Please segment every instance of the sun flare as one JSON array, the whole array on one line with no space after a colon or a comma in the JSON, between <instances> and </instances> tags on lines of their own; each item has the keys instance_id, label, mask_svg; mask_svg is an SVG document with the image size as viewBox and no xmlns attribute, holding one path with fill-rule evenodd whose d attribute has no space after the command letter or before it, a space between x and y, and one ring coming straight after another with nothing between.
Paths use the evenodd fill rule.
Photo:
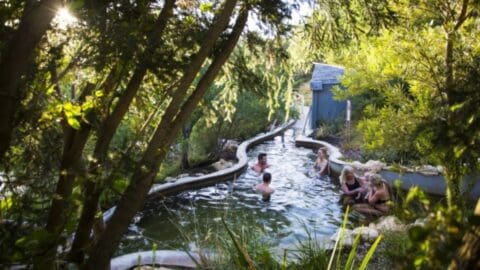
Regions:
<instances>
[{"instance_id":1,"label":"sun flare","mask_svg":"<svg viewBox=\"0 0 480 270\"><path fill-rule=\"evenodd\" d=\"M63 7L58 10L55 18L55 22L56 22L59 28L64 29L76 23L78 19L72 15L68 9Z\"/></svg>"}]
</instances>

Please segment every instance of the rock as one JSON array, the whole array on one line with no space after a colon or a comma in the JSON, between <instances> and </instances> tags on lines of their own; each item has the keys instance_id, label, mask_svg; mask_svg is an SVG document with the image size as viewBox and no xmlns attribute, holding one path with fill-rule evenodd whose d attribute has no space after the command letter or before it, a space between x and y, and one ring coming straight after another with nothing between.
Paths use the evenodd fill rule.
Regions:
<instances>
[{"instance_id":1,"label":"rock","mask_svg":"<svg viewBox=\"0 0 480 270\"><path fill-rule=\"evenodd\" d=\"M239 143L240 142L233 140L227 140L225 144L224 145L223 149L226 150L232 150L236 151L237 147L238 149Z\"/></svg>"},{"instance_id":2,"label":"rock","mask_svg":"<svg viewBox=\"0 0 480 270\"><path fill-rule=\"evenodd\" d=\"M212 164L212 166L215 170L219 171L230 167L233 166L233 163L229 161L223 160L225 159L220 159L220 160Z\"/></svg>"},{"instance_id":3,"label":"rock","mask_svg":"<svg viewBox=\"0 0 480 270\"><path fill-rule=\"evenodd\" d=\"M359 170L366 171L370 171L374 173L376 173L382 170L386 165L385 163L375 160L369 160L364 164L358 161L356 161L352 162L352 166L357 169Z\"/></svg>"},{"instance_id":4,"label":"rock","mask_svg":"<svg viewBox=\"0 0 480 270\"><path fill-rule=\"evenodd\" d=\"M428 219L426 218L419 218L415 220L416 221L410 224L406 225L406 228L409 229L413 227L419 226L420 227L425 227L428 221Z\"/></svg>"},{"instance_id":5,"label":"rock","mask_svg":"<svg viewBox=\"0 0 480 270\"><path fill-rule=\"evenodd\" d=\"M232 140L221 140L220 144L223 144L223 146L219 154L219 158L221 159L228 160L232 160L236 159L236 155L237 149L240 143L238 141Z\"/></svg>"},{"instance_id":6,"label":"rock","mask_svg":"<svg viewBox=\"0 0 480 270\"><path fill-rule=\"evenodd\" d=\"M424 175L431 176L439 175L440 173L439 169L437 167L429 165L421 165L423 166L415 167L415 171Z\"/></svg>"},{"instance_id":7,"label":"rock","mask_svg":"<svg viewBox=\"0 0 480 270\"><path fill-rule=\"evenodd\" d=\"M376 225L377 230L381 233L391 231L405 231L406 227L397 217L393 216L387 216L382 218L381 218L379 222Z\"/></svg>"},{"instance_id":8,"label":"rock","mask_svg":"<svg viewBox=\"0 0 480 270\"><path fill-rule=\"evenodd\" d=\"M362 241L366 241L370 243L373 243L379 235L379 232L375 229L374 229L369 226L370 227L359 227L353 230L353 235L355 236L359 234L360 232L361 236L361 239Z\"/></svg>"},{"instance_id":9,"label":"rock","mask_svg":"<svg viewBox=\"0 0 480 270\"><path fill-rule=\"evenodd\" d=\"M183 173L185 174L181 174L177 177L180 178L184 178L189 177L189 174L187 173Z\"/></svg>"},{"instance_id":10,"label":"rock","mask_svg":"<svg viewBox=\"0 0 480 270\"><path fill-rule=\"evenodd\" d=\"M166 182L170 182L168 183L173 182L174 182L178 179L168 176L170 177L167 177L163 180Z\"/></svg>"},{"instance_id":11,"label":"rock","mask_svg":"<svg viewBox=\"0 0 480 270\"><path fill-rule=\"evenodd\" d=\"M348 248L353 246L354 239L353 232L352 230L348 229L344 229L343 234L344 232L343 239L343 247L344 247ZM340 233L342 229L340 228L339 228L336 233L331 236L330 238L331 242L335 243L340 235Z\"/></svg>"}]
</instances>

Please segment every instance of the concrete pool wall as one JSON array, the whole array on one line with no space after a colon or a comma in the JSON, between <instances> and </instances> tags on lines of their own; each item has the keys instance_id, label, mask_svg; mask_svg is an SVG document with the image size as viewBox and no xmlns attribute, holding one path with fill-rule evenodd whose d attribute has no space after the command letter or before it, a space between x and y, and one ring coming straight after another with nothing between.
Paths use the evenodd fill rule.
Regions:
<instances>
[{"instance_id":1,"label":"concrete pool wall","mask_svg":"<svg viewBox=\"0 0 480 270\"><path fill-rule=\"evenodd\" d=\"M418 172L399 172L391 168L393 167L384 167L379 173L393 188L395 180L400 180L401 183L400 188L407 191L412 187L417 186L421 189L430 194L444 196L446 192L446 182L444 178L441 174L435 175L429 175ZM329 164L331 169L335 174L339 174L345 165L349 165L355 168L355 164L340 159L343 157L338 148L326 142L317 140L301 135L296 138L295 142L296 146L311 148L327 147L329 154ZM480 174L475 175L469 175L465 178L463 191L465 191L469 198L475 200L480 197Z\"/></svg>"}]
</instances>

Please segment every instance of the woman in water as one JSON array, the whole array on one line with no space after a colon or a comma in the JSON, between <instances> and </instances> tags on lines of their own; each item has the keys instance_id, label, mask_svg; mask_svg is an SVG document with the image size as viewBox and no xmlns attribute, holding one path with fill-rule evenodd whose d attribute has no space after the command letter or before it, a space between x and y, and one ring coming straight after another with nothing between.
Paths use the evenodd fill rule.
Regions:
<instances>
[{"instance_id":1,"label":"woman in water","mask_svg":"<svg viewBox=\"0 0 480 270\"><path fill-rule=\"evenodd\" d=\"M390 201L390 193L388 185L379 174L375 174L370 177L370 186L366 201L366 203L357 204L353 205L353 209L361 213L379 216L384 214L388 212L389 208L388 202Z\"/></svg>"},{"instance_id":2,"label":"woman in water","mask_svg":"<svg viewBox=\"0 0 480 270\"><path fill-rule=\"evenodd\" d=\"M328 161L328 155L327 150L325 147L321 147L318 151L317 159L316 160L313 169L314 167L314 171L320 176L327 175L331 174L330 173Z\"/></svg>"},{"instance_id":3,"label":"woman in water","mask_svg":"<svg viewBox=\"0 0 480 270\"><path fill-rule=\"evenodd\" d=\"M339 179L343 193L342 196L342 200L343 204L352 204L360 201L355 200L360 193L364 191L364 187L366 183L365 179L362 178L355 175L352 167L347 165L342 169Z\"/></svg>"}]
</instances>

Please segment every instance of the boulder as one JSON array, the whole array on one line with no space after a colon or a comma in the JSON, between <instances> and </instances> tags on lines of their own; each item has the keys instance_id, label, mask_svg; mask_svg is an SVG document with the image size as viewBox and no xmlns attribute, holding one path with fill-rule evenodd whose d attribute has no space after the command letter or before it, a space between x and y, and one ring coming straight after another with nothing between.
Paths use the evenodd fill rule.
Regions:
<instances>
[{"instance_id":1,"label":"boulder","mask_svg":"<svg viewBox=\"0 0 480 270\"><path fill-rule=\"evenodd\" d=\"M376 240L379 235L379 233L376 229L372 228L370 226L368 227L359 227L354 229L352 233L353 233L354 237L355 237L359 234L361 234L361 240L364 241L371 243L372 243Z\"/></svg>"},{"instance_id":2,"label":"boulder","mask_svg":"<svg viewBox=\"0 0 480 270\"><path fill-rule=\"evenodd\" d=\"M168 176L170 177L166 177L164 180L164 181L169 183L174 182L178 179Z\"/></svg>"},{"instance_id":3,"label":"boulder","mask_svg":"<svg viewBox=\"0 0 480 270\"><path fill-rule=\"evenodd\" d=\"M354 238L353 231L349 229L344 229L343 234L343 247L348 248L352 247L353 246ZM342 230L340 227L335 234L334 234L330 237L330 241L334 244L340 236L340 233Z\"/></svg>"},{"instance_id":4,"label":"boulder","mask_svg":"<svg viewBox=\"0 0 480 270\"><path fill-rule=\"evenodd\" d=\"M405 231L406 227L397 217L393 216L385 216L387 217L382 217L376 225L376 229L381 233L391 231Z\"/></svg>"},{"instance_id":5,"label":"boulder","mask_svg":"<svg viewBox=\"0 0 480 270\"><path fill-rule=\"evenodd\" d=\"M358 161L354 161L352 164L353 167L358 170L365 171L369 171L375 173L377 173L383 169L386 165L385 163L375 160L370 160L365 163L362 163Z\"/></svg>"},{"instance_id":6,"label":"boulder","mask_svg":"<svg viewBox=\"0 0 480 270\"><path fill-rule=\"evenodd\" d=\"M223 143L223 146L219 154L219 158L227 160L232 160L236 159L236 154L238 147L240 143L238 141L232 140L227 140L221 143Z\"/></svg>"},{"instance_id":7,"label":"boulder","mask_svg":"<svg viewBox=\"0 0 480 270\"><path fill-rule=\"evenodd\" d=\"M439 175L440 173L439 169L435 166L427 165L423 165L421 166L415 167L415 171L424 175L431 176Z\"/></svg>"},{"instance_id":8,"label":"boulder","mask_svg":"<svg viewBox=\"0 0 480 270\"><path fill-rule=\"evenodd\" d=\"M212 166L215 170L219 171L233 166L233 163L229 161L223 160L225 159L220 159L220 160L212 164Z\"/></svg>"}]
</instances>

